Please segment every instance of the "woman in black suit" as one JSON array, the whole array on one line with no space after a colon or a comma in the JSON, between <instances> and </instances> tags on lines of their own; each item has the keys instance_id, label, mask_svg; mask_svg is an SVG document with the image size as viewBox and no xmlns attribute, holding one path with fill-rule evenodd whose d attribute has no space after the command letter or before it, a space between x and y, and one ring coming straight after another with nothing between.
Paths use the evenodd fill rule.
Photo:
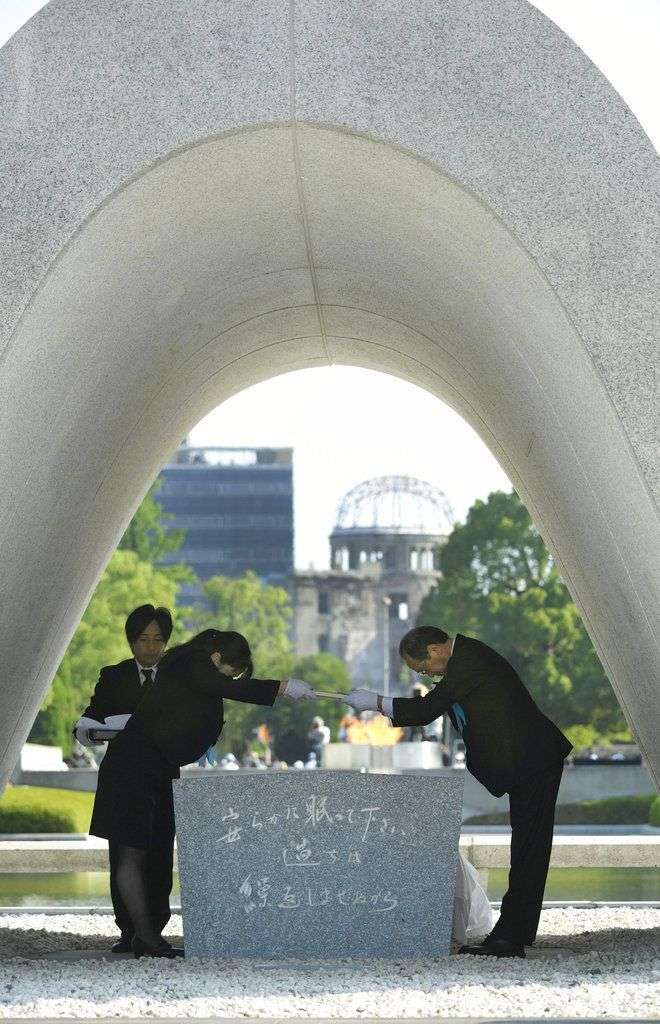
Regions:
<instances>
[{"instance_id":1,"label":"woman in black suit","mask_svg":"<svg viewBox=\"0 0 660 1024\"><path fill-rule=\"evenodd\" d=\"M146 874L147 853L154 841L154 813L165 787L170 787L181 766L195 762L219 737L223 724L223 698L270 706L280 694L293 699L314 699L314 690L301 680L252 680L252 661L248 641L239 633L208 630L169 651L159 662L158 685L147 689L124 729L111 744L100 766L90 834L113 841L117 848L116 882L135 929L132 948L136 957L143 955L170 957L183 954L164 940L153 924L149 910Z\"/></svg>"}]
</instances>

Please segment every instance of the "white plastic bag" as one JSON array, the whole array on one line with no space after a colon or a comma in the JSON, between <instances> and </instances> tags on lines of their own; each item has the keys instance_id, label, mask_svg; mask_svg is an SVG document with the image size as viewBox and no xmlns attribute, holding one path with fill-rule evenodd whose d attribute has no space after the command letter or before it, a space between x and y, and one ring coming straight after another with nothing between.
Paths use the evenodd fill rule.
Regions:
<instances>
[{"instance_id":1,"label":"white plastic bag","mask_svg":"<svg viewBox=\"0 0 660 1024\"><path fill-rule=\"evenodd\" d=\"M454 943L461 945L476 938L480 938L489 934L494 924L494 913L484 888L481 883L477 869L465 859L459 850L452 928L452 939Z\"/></svg>"}]
</instances>

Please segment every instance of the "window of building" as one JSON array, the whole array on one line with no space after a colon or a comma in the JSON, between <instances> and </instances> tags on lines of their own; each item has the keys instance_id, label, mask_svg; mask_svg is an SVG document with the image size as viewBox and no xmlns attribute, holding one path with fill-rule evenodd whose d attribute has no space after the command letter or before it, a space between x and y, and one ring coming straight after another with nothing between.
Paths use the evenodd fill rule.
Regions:
<instances>
[{"instance_id":1,"label":"window of building","mask_svg":"<svg viewBox=\"0 0 660 1024\"><path fill-rule=\"evenodd\" d=\"M405 593L393 593L388 595L391 602L389 606L389 618L403 621L407 621L409 617L408 595Z\"/></svg>"},{"instance_id":2,"label":"window of building","mask_svg":"<svg viewBox=\"0 0 660 1024\"><path fill-rule=\"evenodd\" d=\"M318 613L324 615L329 614L330 610L330 596L328 592L319 592L318 597Z\"/></svg>"},{"instance_id":3,"label":"window of building","mask_svg":"<svg viewBox=\"0 0 660 1024\"><path fill-rule=\"evenodd\" d=\"M318 635L317 641L318 645L318 649L321 653L329 651L329 636L326 632Z\"/></svg>"},{"instance_id":4,"label":"window of building","mask_svg":"<svg viewBox=\"0 0 660 1024\"><path fill-rule=\"evenodd\" d=\"M420 564L419 568L424 571L429 571L433 569L433 553L432 549L424 549L420 554Z\"/></svg>"}]
</instances>

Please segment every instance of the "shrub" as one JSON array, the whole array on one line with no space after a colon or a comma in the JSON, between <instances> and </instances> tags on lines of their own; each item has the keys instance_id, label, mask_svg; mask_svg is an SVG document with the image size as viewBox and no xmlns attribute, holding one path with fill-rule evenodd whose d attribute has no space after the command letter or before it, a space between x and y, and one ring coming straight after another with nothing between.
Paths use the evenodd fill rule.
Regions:
<instances>
[{"instance_id":1,"label":"shrub","mask_svg":"<svg viewBox=\"0 0 660 1024\"><path fill-rule=\"evenodd\" d=\"M660 827L660 795L655 797L650 806L649 813L649 824L656 827Z\"/></svg>"},{"instance_id":2,"label":"shrub","mask_svg":"<svg viewBox=\"0 0 660 1024\"><path fill-rule=\"evenodd\" d=\"M567 727L562 730L573 746L575 751L579 751L589 747L599 742L601 738L597 730L591 725L578 724Z\"/></svg>"},{"instance_id":3,"label":"shrub","mask_svg":"<svg viewBox=\"0 0 660 1024\"><path fill-rule=\"evenodd\" d=\"M53 832L72 833L84 833L88 830L94 794L43 787L15 786L7 789L0 799L0 833L49 833Z\"/></svg>"},{"instance_id":4,"label":"shrub","mask_svg":"<svg viewBox=\"0 0 660 1024\"><path fill-rule=\"evenodd\" d=\"M579 803L561 805L556 807L555 823L559 825L566 824L644 824L648 822L652 805L660 800L654 793L631 796L614 797L601 800L584 801ZM474 816L463 824L477 825L482 824L509 824L509 814L506 812Z\"/></svg>"},{"instance_id":5,"label":"shrub","mask_svg":"<svg viewBox=\"0 0 660 1024\"><path fill-rule=\"evenodd\" d=\"M650 806L654 798L654 793L638 795L614 797L601 800L586 801L581 804L573 805L567 805L565 809L574 808L568 813L574 816L572 820L566 820L565 824L576 823L599 824L647 824ZM578 820L581 811L582 821Z\"/></svg>"},{"instance_id":6,"label":"shrub","mask_svg":"<svg viewBox=\"0 0 660 1024\"><path fill-rule=\"evenodd\" d=\"M74 815L63 810L55 810L44 806L22 807L0 807L0 833L72 833L76 831Z\"/></svg>"}]
</instances>

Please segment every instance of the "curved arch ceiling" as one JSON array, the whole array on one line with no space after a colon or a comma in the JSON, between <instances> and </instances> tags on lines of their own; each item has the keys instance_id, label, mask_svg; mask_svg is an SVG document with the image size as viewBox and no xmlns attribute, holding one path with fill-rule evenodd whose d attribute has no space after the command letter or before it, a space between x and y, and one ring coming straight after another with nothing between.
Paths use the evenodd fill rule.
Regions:
<instances>
[{"instance_id":1,"label":"curved arch ceiling","mask_svg":"<svg viewBox=\"0 0 660 1024\"><path fill-rule=\"evenodd\" d=\"M643 545L652 542L652 519L642 514L635 535L630 534L626 508L648 509L648 496L611 402L572 323L541 271L492 211L457 183L415 156L364 136L309 124L264 126L212 139L170 155L110 197L64 249L24 315L5 357L4 371L18 408L31 410L25 427L11 434L9 458L34 469L10 508L14 523L35 522L34 530L17 532L15 548L7 554L14 572L38 558L48 592L27 572L24 581L38 622L14 622L13 673L35 679L32 699L43 690L103 566L150 481L187 431L214 406L244 387L287 370L336 362L379 369L415 383L451 404L478 432L519 490L563 571L624 707L631 693L639 705L653 707L652 585ZM21 636L39 631L42 655L36 674ZM624 600L617 580L628 580Z\"/></svg>"}]
</instances>

